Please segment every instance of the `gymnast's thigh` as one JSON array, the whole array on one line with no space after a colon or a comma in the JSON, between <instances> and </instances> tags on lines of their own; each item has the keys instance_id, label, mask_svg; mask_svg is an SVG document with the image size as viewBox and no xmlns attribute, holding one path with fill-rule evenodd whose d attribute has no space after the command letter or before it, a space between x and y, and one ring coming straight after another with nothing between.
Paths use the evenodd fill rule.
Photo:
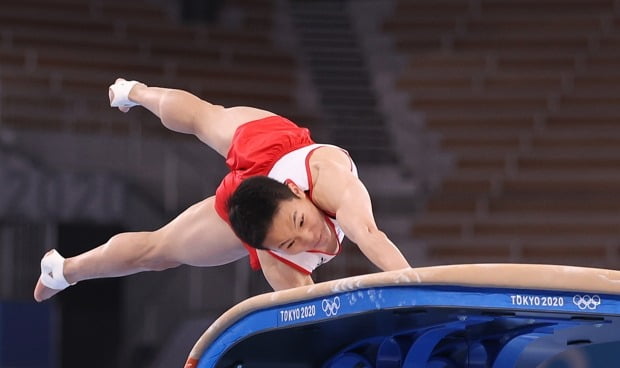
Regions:
<instances>
[{"instance_id":1,"label":"gymnast's thigh","mask_svg":"<svg viewBox=\"0 0 620 368\"><path fill-rule=\"evenodd\" d=\"M156 242L166 258L185 264L196 266L214 266L229 263L248 255L240 240L236 236L229 226L216 212L214 206L216 196L212 196L191 206L168 224L154 232Z\"/></svg>"}]
</instances>

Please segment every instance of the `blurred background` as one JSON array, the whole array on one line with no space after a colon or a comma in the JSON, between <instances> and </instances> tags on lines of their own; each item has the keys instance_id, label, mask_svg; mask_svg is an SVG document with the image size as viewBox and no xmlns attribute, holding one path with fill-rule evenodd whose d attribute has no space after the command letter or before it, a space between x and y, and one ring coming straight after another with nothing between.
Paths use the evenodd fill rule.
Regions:
<instances>
[{"instance_id":1,"label":"blurred background","mask_svg":"<svg viewBox=\"0 0 620 368\"><path fill-rule=\"evenodd\" d=\"M618 269L620 252L620 0L134 0L2 0L0 12L0 367L180 367L198 336L225 310L250 296L270 291L261 274L250 270L246 258L230 265L207 269L185 267L121 278L83 282L38 305L32 298L41 256L51 247L70 257L99 245L118 232L157 229L193 203L211 195L226 171L222 158L192 137L166 131L152 114L138 107L125 114L109 107L107 88L118 77L141 80L147 84L186 89L215 104L256 106L269 109L311 129L316 141L341 145L351 153L372 196L377 221L415 267L441 264L495 262L546 263ZM350 243L340 257L317 270L316 282L377 271Z\"/></svg>"}]
</instances>

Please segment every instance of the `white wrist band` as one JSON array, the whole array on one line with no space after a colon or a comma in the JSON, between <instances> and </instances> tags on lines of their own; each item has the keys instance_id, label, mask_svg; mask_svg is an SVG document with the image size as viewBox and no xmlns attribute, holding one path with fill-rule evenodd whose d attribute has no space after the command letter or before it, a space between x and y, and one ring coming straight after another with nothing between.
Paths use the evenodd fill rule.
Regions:
<instances>
[{"instance_id":1,"label":"white wrist band","mask_svg":"<svg viewBox=\"0 0 620 368\"><path fill-rule=\"evenodd\" d=\"M73 284L69 284L65 279L63 271L65 258L60 255L56 250L52 250L51 252L44 256L41 262L41 281L46 287L57 290L62 290Z\"/></svg>"},{"instance_id":2,"label":"white wrist band","mask_svg":"<svg viewBox=\"0 0 620 368\"><path fill-rule=\"evenodd\" d=\"M137 81L129 81L119 80L109 87L113 94L113 98L110 102L110 107L132 107L140 104L134 102L130 100L128 96L132 88L139 82Z\"/></svg>"}]
</instances>

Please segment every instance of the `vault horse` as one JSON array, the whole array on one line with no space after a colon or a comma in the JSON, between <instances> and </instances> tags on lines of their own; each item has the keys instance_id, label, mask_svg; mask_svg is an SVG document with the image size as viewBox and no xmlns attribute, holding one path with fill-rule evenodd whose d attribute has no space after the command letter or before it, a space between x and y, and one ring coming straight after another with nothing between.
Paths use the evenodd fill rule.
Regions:
<instances>
[{"instance_id":1,"label":"vault horse","mask_svg":"<svg viewBox=\"0 0 620 368\"><path fill-rule=\"evenodd\" d=\"M241 302L226 312L211 325L196 343L189 355L185 368L227 367L244 368L312 367L333 368L380 368L417 367L421 368L544 367L601 367L620 360L620 272L604 269L564 266L520 264L474 264L416 268L351 277L293 289L259 295Z\"/></svg>"}]
</instances>

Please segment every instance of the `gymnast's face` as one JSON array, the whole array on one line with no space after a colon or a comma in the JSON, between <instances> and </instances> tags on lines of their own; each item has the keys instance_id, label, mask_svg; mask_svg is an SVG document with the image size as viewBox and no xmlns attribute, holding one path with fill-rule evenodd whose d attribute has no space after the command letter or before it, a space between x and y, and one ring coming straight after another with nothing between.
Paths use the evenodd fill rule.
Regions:
<instances>
[{"instance_id":1,"label":"gymnast's face","mask_svg":"<svg viewBox=\"0 0 620 368\"><path fill-rule=\"evenodd\" d=\"M332 233L323 214L314 204L305 193L293 184L288 184L295 195L293 199L280 202L279 206L275 214L270 228L265 239L264 247L278 252L290 254L296 254L305 251L313 250L327 252L332 237Z\"/></svg>"}]
</instances>

